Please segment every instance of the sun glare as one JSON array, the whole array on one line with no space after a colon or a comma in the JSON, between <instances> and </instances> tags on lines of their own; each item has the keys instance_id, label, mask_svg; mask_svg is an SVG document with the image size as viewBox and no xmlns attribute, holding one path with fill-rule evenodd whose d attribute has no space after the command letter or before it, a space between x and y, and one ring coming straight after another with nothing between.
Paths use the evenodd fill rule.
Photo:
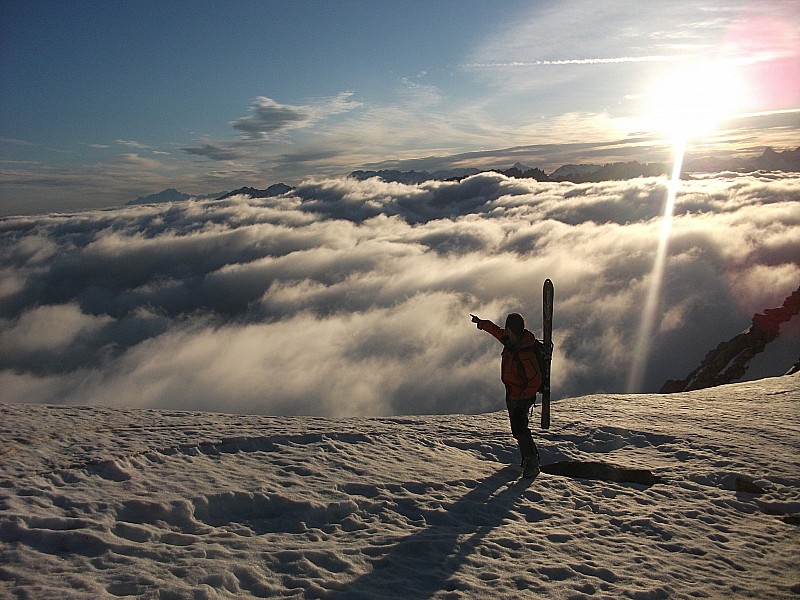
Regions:
<instances>
[{"instance_id":1,"label":"sun glare","mask_svg":"<svg viewBox=\"0 0 800 600\"><path fill-rule=\"evenodd\" d=\"M659 78L652 86L650 94L649 120L652 129L666 136L676 143L709 133L722 121L734 115L743 106L745 99L745 88L742 78L734 65L721 61L702 63L696 63L688 67L684 67Z\"/></svg>"}]
</instances>

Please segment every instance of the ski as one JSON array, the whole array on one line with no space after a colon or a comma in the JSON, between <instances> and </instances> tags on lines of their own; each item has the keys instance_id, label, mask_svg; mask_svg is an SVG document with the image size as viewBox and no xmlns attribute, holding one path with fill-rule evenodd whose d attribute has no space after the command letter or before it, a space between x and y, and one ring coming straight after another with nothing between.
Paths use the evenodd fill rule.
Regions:
<instances>
[{"instance_id":1,"label":"ski","mask_svg":"<svg viewBox=\"0 0 800 600\"><path fill-rule=\"evenodd\" d=\"M554 289L551 279L546 279L543 286L543 340L545 356L543 378L541 391L542 395L541 428L546 429L550 428L550 379L553 348L552 335L552 323L553 311Z\"/></svg>"}]
</instances>

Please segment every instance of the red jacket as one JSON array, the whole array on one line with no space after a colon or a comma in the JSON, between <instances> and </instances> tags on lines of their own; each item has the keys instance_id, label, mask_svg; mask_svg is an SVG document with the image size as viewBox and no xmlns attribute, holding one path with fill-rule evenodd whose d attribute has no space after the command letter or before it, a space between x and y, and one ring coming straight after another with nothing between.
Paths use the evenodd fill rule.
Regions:
<instances>
[{"instance_id":1,"label":"red jacket","mask_svg":"<svg viewBox=\"0 0 800 600\"><path fill-rule=\"evenodd\" d=\"M477 324L478 328L490 333L504 345L501 363L501 379L506 388L507 398L515 400L534 398L542 382L542 377L534 350L536 339L533 333L526 329L523 332L521 343L516 347L511 344L509 337L505 330L488 320L480 320Z\"/></svg>"}]
</instances>

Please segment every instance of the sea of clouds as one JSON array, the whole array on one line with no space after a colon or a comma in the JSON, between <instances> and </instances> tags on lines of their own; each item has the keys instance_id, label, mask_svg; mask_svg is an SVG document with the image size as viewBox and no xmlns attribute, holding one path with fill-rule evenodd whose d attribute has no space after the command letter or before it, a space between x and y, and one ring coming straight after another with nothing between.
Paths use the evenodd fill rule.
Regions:
<instances>
[{"instance_id":1,"label":"sea of clouds","mask_svg":"<svg viewBox=\"0 0 800 600\"><path fill-rule=\"evenodd\" d=\"M470 323L470 312L502 324L507 311L522 311L535 334L541 333L541 284L549 276L556 286L553 384L555 397L624 391L658 241L667 186L665 177L585 184L534 182L485 173L462 180L411 185L345 178L310 181L277 198L190 201L78 213L11 217L0 220L0 401L116 405L266 414L365 415L479 412L503 409L503 389L499 379L499 343ZM656 391L666 379L684 377L718 343L747 328L753 313L780 304L800 283L800 175L723 173L682 182L675 209L662 299L643 391ZM774 366L778 375L797 359L796 355Z\"/></svg>"}]
</instances>

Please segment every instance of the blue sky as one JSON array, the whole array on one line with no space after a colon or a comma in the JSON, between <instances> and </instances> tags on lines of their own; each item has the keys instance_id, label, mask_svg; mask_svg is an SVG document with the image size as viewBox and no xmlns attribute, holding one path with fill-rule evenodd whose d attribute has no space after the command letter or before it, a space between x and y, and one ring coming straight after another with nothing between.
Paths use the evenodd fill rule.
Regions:
<instances>
[{"instance_id":1,"label":"blue sky","mask_svg":"<svg viewBox=\"0 0 800 600\"><path fill-rule=\"evenodd\" d=\"M709 77L691 78L693 88L675 83L667 93L657 86L677 70L677 81L691 81L681 72L713 59L737 76L737 101L724 110L742 116L696 136L688 153L751 154L764 146L797 147L800 124L800 3L788 1L615 2L604 5L582 0L551 2L355 2L264 1L260 2L51 2L6 0L0 7L0 215L110 206L169 187L196 194L345 174L356 168L434 169L460 166L507 167L517 160L549 170L565 163L668 159L671 144L662 119L651 119L653 94L669 97L671 107L690 100L679 114L692 111L698 102L721 106L715 95L732 98L727 78L713 90L697 89Z\"/></svg>"}]
</instances>

